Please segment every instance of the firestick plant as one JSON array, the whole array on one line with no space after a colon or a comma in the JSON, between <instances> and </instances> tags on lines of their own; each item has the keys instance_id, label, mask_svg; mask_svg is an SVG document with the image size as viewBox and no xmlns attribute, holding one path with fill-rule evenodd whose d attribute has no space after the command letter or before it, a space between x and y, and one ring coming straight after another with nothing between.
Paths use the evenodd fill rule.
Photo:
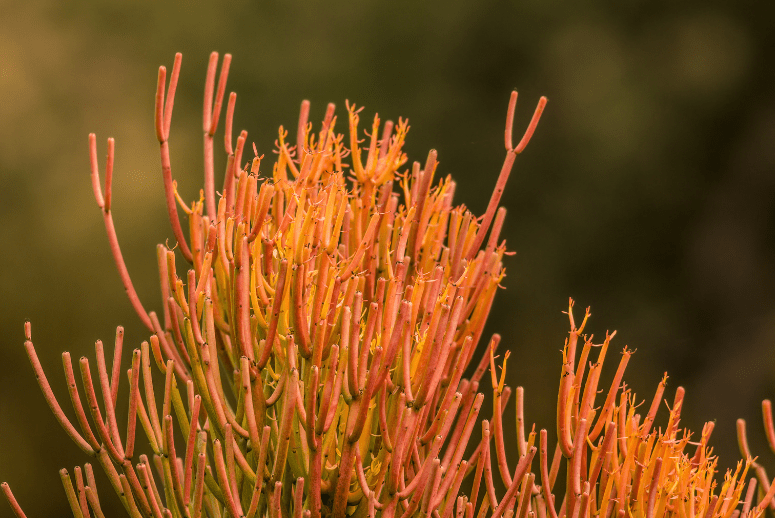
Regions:
<instances>
[{"instance_id":1,"label":"firestick plant","mask_svg":"<svg viewBox=\"0 0 775 518\"><path fill-rule=\"evenodd\" d=\"M598 383L614 332L597 345L583 333L589 311L578 326L569 306L570 332L564 348L557 409L557 445L550 447L546 430L526 432L522 387L516 388L518 460L507 460L502 414L513 391L504 384L508 351L498 360L499 335L491 337L471 377L464 378L479 346L487 317L503 274L504 244L498 239L506 213L498 204L515 160L531 140L547 100L541 97L530 124L516 147L511 139L517 92L510 94L505 131L506 158L485 214L480 217L453 203L455 182L438 174L436 152L431 150L424 164L409 162L402 150L409 126L406 120L381 122L376 115L364 140L358 130L362 108L346 104L347 134L338 133L335 106L330 103L319 128L308 121L309 102L302 102L295 143L281 126L270 176L262 174L263 155L243 160L247 131L232 141L235 92L226 99L224 147L228 157L222 189L215 193L214 139L222 110L231 55L225 55L217 78L218 53L211 54L204 92L204 190L191 205L179 197L170 162L169 133L182 55L176 55L168 87L165 66L159 69L155 114L167 208L177 246L157 245L163 312L146 311L134 289L119 247L111 211L114 141L108 138L104 191L101 185L96 137L89 135L93 191L104 220L110 247L130 301L151 337L133 352L127 375L130 400L126 433L118 429L115 409L122 368L123 329L118 327L110 371L101 341L95 344L99 402L89 359L79 359L81 391L68 352L62 357L77 428L64 413L42 370L26 324L26 350L44 397L68 436L104 469L123 506L132 518L268 517L273 518L367 517L504 518L664 517L705 517L760 516L772 500L775 484L760 493L754 507L755 479L745 488L751 457L716 481L716 462L708 446L712 422L690 443L691 433L678 427L684 390L676 390L666 427L655 427L654 419L664 395L666 379L660 383L644 417L637 410L636 397L621 381L632 352L624 348L611 386L598 398ZM92 465L60 473L74 517L103 517ZM480 421L484 397L482 379L490 372L494 412ZM160 407L153 386L154 369L166 379ZM17 516L25 516L7 484L2 490ZM145 437L153 455L135 455L136 440ZM178 255L191 266L186 272L177 272ZM187 237L178 215L181 209L188 219ZM503 481L505 493L495 491L495 475Z\"/></svg>"}]
</instances>

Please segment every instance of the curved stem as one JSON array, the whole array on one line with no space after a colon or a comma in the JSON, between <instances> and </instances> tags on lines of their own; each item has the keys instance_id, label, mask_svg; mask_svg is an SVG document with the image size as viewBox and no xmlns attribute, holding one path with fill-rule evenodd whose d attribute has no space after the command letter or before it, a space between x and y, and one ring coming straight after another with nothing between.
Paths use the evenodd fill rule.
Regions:
<instances>
[{"instance_id":1,"label":"curved stem","mask_svg":"<svg viewBox=\"0 0 775 518\"><path fill-rule=\"evenodd\" d=\"M107 173L105 198L103 198L100 186L96 142L96 136L93 132L89 137L92 184L97 204L102 210L103 217L110 248L112 254L123 285L131 304L145 326L152 332L153 328L148 314L140 301L132 282L125 264L118 241L112 216L110 205L112 186L111 181L114 158L114 142L112 138L108 139L108 152L106 169Z\"/></svg>"}]
</instances>

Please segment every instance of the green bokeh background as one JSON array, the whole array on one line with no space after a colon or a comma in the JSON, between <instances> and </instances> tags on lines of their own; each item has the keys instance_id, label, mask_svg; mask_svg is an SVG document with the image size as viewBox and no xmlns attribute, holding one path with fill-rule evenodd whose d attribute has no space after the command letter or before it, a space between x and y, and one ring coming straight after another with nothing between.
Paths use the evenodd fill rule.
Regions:
<instances>
[{"instance_id":1,"label":"green bokeh background","mask_svg":"<svg viewBox=\"0 0 775 518\"><path fill-rule=\"evenodd\" d=\"M23 321L32 319L34 341L55 392L68 407L60 351L93 357L94 339L112 340L116 324L126 326L125 360L147 335L127 301L113 264L88 177L87 133L96 131L102 157L107 136L117 138L113 213L128 267L145 307L159 309L154 245L171 237L166 217L152 113L157 67L185 54L171 130L173 172L185 200L195 197L201 184L201 101L206 62L212 49L234 54L228 88L238 93L235 130L245 128L261 152L269 154L280 123L294 129L301 99L311 99L313 120L321 119L327 102L336 102L341 115L345 98L366 107L364 119L409 117L411 128L406 149L411 159L422 160L431 146L439 150L441 174L452 174L458 183L456 199L482 214L503 159L503 126L510 89L520 89L515 133L522 134L540 94L550 100L533 142L518 160L502 202L509 209L504 234L516 255L507 259L506 289L499 293L488 325L512 350L508 383L526 387L526 419L552 431L568 297L576 298L578 312L592 305L591 332L601 338L607 329L619 330L613 345L637 348L625 380L649 402L664 371L669 372L668 400L680 384L687 389L682 423L698 431L705 420L718 420L712 441L725 469L738 460L733 421L740 416L751 420L751 444L772 471L773 459L762 439L759 400L775 394L775 227L775 34L768 2L685 1L561 2L556 0L484 1L476 2L207 2L0 2L0 396L0 479L9 481L30 518L69 514L57 472L88 460L62 432L40 395L23 349ZM106 479L97 480L111 515L120 515ZM513 423L513 402L505 420ZM0 517L11 513L0 503Z\"/></svg>"}]
</instances>

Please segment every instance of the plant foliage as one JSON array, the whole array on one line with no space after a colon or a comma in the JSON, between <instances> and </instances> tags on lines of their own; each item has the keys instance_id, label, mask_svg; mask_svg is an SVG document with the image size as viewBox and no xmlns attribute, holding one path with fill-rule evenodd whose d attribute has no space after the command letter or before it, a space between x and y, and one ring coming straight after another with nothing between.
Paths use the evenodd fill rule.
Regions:
<instances>
[{"instance_id":1,"label":"plant foliage","mask_svg":"<svg viewBox=\"0 0 775 518\"><path fill-rule=\"evenodd\" d=\"M318 128L308 121L309 102L302 103L295 143L281 126L269 175L263 155L243 159L247 132L231 142L236 93L227 99L224 146L228 159L221 195L215 196L214 140L225 95L230 56L226 54L217 78L218 54L213 52L208 66L203 117L205 173L200 199L188 205L178 195L170 164L169 135L181 55L176 56L168 88L164 66L159 71L155 118L168 211L177 246L157 245L163 313L147 312L135 292L119 248L111 209L114 142L108 139L104 192L99 177L96 136L89 136L94 195L103 216L111 249L130 301L151 337L131 354L128 429L119 431L115 411L122 368L123 328L118 328L110 372L101 341L96 343L96 383L89 359L80 358L80 391L69 353L62 354L68 391L78 427L64 414L39 363L27 324L25 346L45 399L69 437L104 469L112 486L131 518L270 517L494 517L720 517L760 515L773 496L768 492L752 510L754 481L742 496L751 457L717 484L715 459L707 445L713 423L707 423L692 453L689 432L678 427L684 392L678 388L664 429L653 423L665 391L663 379L644 417L637 410L636 398L621 381L632 352L624 348L611 387L598 398L598 385L613 333L599 345L583 334L589 312L578 327L569 307L570 332L564 348L557 409L557 445L549 447L547 430L525 432L522 387L517 387L516 463L507 461L502 414L512 391L504 384L508 354L497 360L498 334L490 339L470 376L487 317L504 273L505 244L498 239L506 211L497 207L514 162L529 142L547 101L542 97L522 140L514 147L511 134L517 94L512 93L507 114L504 164L485 214L481 218L453 202L455 182L438 174L436 151L409 166L403 147L409 126L406 120L381 122L375 115L367 133L359 129L361 109L347 103L345 133L339 133L333 103ZM60 473L74 517L103 517L91 464ZM481 383L489 370L493 393L493 415L480 420L485 391ZM136 455L136 440L145 437L153 455ZM6 483L2 486L16 515L24 516ZM166 381L159 399L152 379L160 374ZM507 489L502 495L495 490L496 475ZM179 210L187 214L187 233L179 221ZM178 272L181 257L190 269Z\"/></svg>"}]
</instances>

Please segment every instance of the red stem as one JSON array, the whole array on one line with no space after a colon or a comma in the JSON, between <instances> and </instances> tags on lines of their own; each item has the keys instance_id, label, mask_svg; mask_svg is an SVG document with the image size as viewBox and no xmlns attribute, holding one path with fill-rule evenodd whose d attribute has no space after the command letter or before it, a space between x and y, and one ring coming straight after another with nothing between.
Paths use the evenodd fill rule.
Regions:
<instances>
[{"instance_id":1,"label":"red stem","mask_svg":"<svg viewBox=\"0 0 775 518\"><path fill-rule=\"evenodd\" d=\"M747 518L749 512L752 505L753 500L757 484L757 480L756 477L751 477L741 513L741 518Z\"/></svg>"},{"instance_id":2,"label":"red stem","mask_svg":"<svg viewBox=\"0 0 775 518\"><path fill-rule=\"evenodd\" d=\"M764 425L768 443L772 451L775 452L775 427L773 424L772 408L771 401L767 399L762 401L762 409Z\"/></svg>"},{"instance_id":3,"label":"red stem","mask_svg":"<svg viewBox=\"0 0 775 518\"><path fill-rule=\"evenodd\" d=\"M104 353L104 348L101 340L95 341L95 349L98 372L98 378L103 396L103 401L105 406L106 418L106 424L111 434L113 442L117 444L121 444L115 413L115 406L112 399L112 391L108 379L107 368Z\"/></svg>"},{"instance_id":4,"label":"red stem","mask_svg":"<svg viewBox=\"0 0 775 518\"><path fill-rule=\"evenodd\" d=\"M171 169L171 164L169 152L168 135L165 134L165 127L169 128L169 122L164 120L164 104L165 90L166 70L163 66L159 68L156 99L156 126L157 138L160 144L160 152L162 171L168 214L174 235L180 247L181 252L186 260L191 264L193 258L184 236L178 216ZM170 115L172 106L170 102Z\"/></svg>"},{"instance_id":5,"label":"red stem","mask_svg":"<svg viewBox=\"0 0 775 518\"><path fill-rule=\"evenodd\" d=\"M204 150L204 184L205 200L207 215L213 222L216 217L216 208L214 182L213 145L213 136L210 131L213 121L213 98L215 86L218 58L219 56L217 52L212 52L209 60L205 84L203 114ZM225 87L225 80L222 72L222 78ZM227 60L225 55L224 60L224 66Z\"/></svg>"},{"instance_id":6,"label":"red stem","mask_svg":"<svg viewBox=\"0 0 775 518\"><path fill-rule=\"evenodd\" d=\"M293 518L302 518L303 512L303 508L304 486L305 479L303 477L299 477L296 481L294 496L294 507Z\"/></svg>"},{"instance_id":7,"label":"red stem","mask_svg":"<svg viewBox=\"0 0 775 518\"><path fill-rule=\"evenodd\" d=\"M260 356L257 362L258 369L261 370L265 367L271 353L274 343L279 317L280 309L282 304L288 267L288 263L287 259L283 259L280 264L275 290L275 295L273 301L272 312L267 333L266 341Z\"/></svg>"},{"instance_id":8,"label":"red stem","mask_svg":"<svg viewBox=\"0 0 775 518\"><path fill-rule=\"evenodd\" d=\"M193 507L192 518L201 518L202 503L204 492L206 457L204 453L199 453L197 459L196 483L194 497L194 503Z\"/></svg>"},{"instance_id":9,"label":"red stem","mask_svg":"<svg viewBox=\"0 0 775 518\"><path fill-rule=\"evenodd\" d=\"M594 491L594 486L614 443L617 436L617 427L615 423L611 421L602 443L602 447L599 451L597 459L590 474L589 483L590 481L590 486Z\"/></svg>"},{"instance_id":10,"label":"red stem","mask_svg":"<svg viewBox=\"0 0 775 518\"><path fill-rule=\"evenodd\" d=\"M656 498L657 498L657 490L663 461L661 457L657 457L654 463L653 474L649 489L649 496L647 505L646 518L654 518ZM716 507L715 506L718 496L716 494L711 500L709 507L709 511L706 516L710 517L712 509Z\"/></svg>"},{"instance_id":11,"label":"red stem","mask_svg":"<svg viewBox=\"0 0 775 518\"><path fill-rule=\"evenodd\" d=\"M540 432L540 465L542 489L544 496L546 505L550 511L550 518L557 518L557 514L554 506L553 497L551 490L552 484L550 478L548 467L547 436L547 431L543 428Z\"/></svg>"},{"instance_id":12,"label":"red stem","mask_svg":"<svg viewBox=\"0 0 775 518\"><path fill-rule=\"evenodd\" d=\"M297 140L296 159L301 164L303 156L306 129L308 122L310 106L310 102L307 100L303 100L301 104L299 120L297 130Z\"/></svg>"},{"instance_id":13,"label":"red stem","mask_svg":"<svg viewBox=\"0 0 775 518\"><path fill-rule=\"evenodd\" d=\"M250 289L250 255L247 238L244 234L238 238L237 249L239 253L235 259L235 272L234 287L236 307L236 335L239 343L241 355L253 360L254 356L252 345L252 337L250 327L250 301L249 297Z\"/></svg>"},{"instance_id":14,"label":"red stem","mask_svg":"<svg viewBox=\"0 0 775 518\"><path fill-rule=\"evenodd\" d=\"M542 96L539 100L533 116L520 142L514 150L515 154L520 154L528 144L534 132L541 117L543 111L547 102L547 97Z\"/></svg>"},{"instance_id":15,"label":"red stem","mask_svg":"<svg viewBox=\"0 0 775 518\"><path fill-rule=\"evenodd\" d=\"M209 134L211 137L215 134L219 120L223 100L232 56L228 53L224 55L219 76L218 87L213 108L211 114L211 120L209 130Z\"/></svg>"},{"instance_id":16,"label":"red stem","mask_svg":"<svg viewBox=\"0 0 775 518\"><path fill-rule=\"evenodd\" d=\"M147 516L151 514L151 508L144 491L143 491L137 476L130 460L125 459L122 465L124 472L124 474L131 488L134 495L135 495L140 508L144 516Z\"/></svg>"},{"instance_id":17,"label":"red stem","mask_svg":"<svg viewBox=\"0 0 775 518\"><path fill-rule=\"evenodd\" d=\"M106 193L105 199L102 198L99 182L99 172L96 143L96 136L93 132L89 137L91 169L93 187L98 206L102 209L103 217L110 248L119 274L130 302L143 323L149 330L154 331L147 313L139 299L128 272L120 249L110 208L111 192L107 190L111 186L111 182L106 182ZM114 158L114 148L113 139L108 139L108 153L106 169L112 173Z\"/></svg>"},{"instance_id":18,"label":"red stem","mask_svg":"<svg viewBox=\"0 0 775 518\"><path fill-rule=\"evenodd\" d=\"M120 444L114 444L109 432L102 418L93 384L89 367L88 359L83 356L80 360L80 365L81 375L93 421L96 423L98 433L112 459L117 463L122 463L124 459L124 453Z\"/></svg>"},{"instance_id":19,"label":"red stem","mask_svg":"<svg viewBox=\"0 0 775 518\"><path fill-rule=\"evenodd\" d=\"M319 449L320 445L315 434L317 395L319 381L319 368L315 365L311 365L306 391L306 406L305 410L306 416L306 437L309 448L315 450Z\"/></svg>"},{"instance_id":20,"label":"red stem","mask_svg":"<svg viewBox=\"0 0 775 518\"><path fill-rule=\"evenodd\" d=\"M455 453L452 459L452 463L446 466L458 466L464 454L477 419L484 395L479 393L475 399L474 404L470 412L460 439L452 443L455 445ZM446 493L449 488L449 485L453 480L448 473L442 486L442 492ZM441 467L445 467L443 461Z\"/></svg>"},{"instance_id":21,"label":"red stem","mask_svg":"<svg viewBox=\"0 0 775 518\"><path fill-rule=\"evenodd\" d=\"M500 503L493 513L492 518L499 518L502 516L510 502L514 496L524 475L529 469L536 451L536 447L531 447L527 454L527 455L521 457L520 461L515 470L514 475L507 491Z\"/></svg>"},{"instance_id":22,"label":"red stem","mask_svg":"<svg viewBox=\"0 0 775 518\"><path fill-rule=\"evenodd\" d=\"M745 420L741 418L737 420L736 425L737 436L738 444L741 454L744 459L751 459L752 457L748 444L746 430L746 424Z\"/></svg>"},{"instance_id":23,"label":"red stem","mask_svg":"<svg viewBox=\"0 0 775 518\"><path fill-rule=\"evenodd\" d=\"M66 379L72 405L74 409L82 432L85 436L86 440L94 451L98 451L102 448L94 435L89 424L80 399L73 371L69 352L64 352L62 356Z\"/></svg>"},{"instance_id":24,"label":"red stem","mask_svg":"<svg viewBox=\"0 0 775 518\"><path fill-rule=\"evenodd\" d=\"M517 102L518 92L515 90L511 92L507 113L505 132L505 146L507 152L513 150L513 143L512 139L513 123L516 106Z\"/></svg>"},{"instance_id":25,"label":"red stem","mask_svg":"<svg viewBox=\"0 0 775 518\"><path fill-rule=\"evenodd\" d=\"M216 469L219 481L219 485L223 488L223 491L226 502L227 508L233 517L239 517L243 516L242 509L237 507L240 504L234 500L234 491L230 483L224 459L220 440L216 439L213 442L213 450L215 461Z\"/></svg>"},{"instance_id":26,"label":"red stem","mask_svg":"<svg viewBox=\"0 0 775 518\"><path fill-rule=\"evenodd\" d=\"M480 455L477 460L477 464L470 497L469 501L476 505L478 498L478 494L481 487L482 479L484 472L485 463L486 459L484 455ZM487 421L483 421L482 432L482 443L489 443L489 427L484 424Z\"/></svg>"},{"instance_id":27,"label":"red stem","mask_svg":"<svg viewBox=\"0 0 775 518\"><path fill-rule=\"evenodd\" d=\"M139 472L139 477L149 500L152 514L154 518L161 518L160 502L157 500L152 487L150 479L151 475L149 471L150 468L144 463L139 463L136 470Z\"/></svg>"},{"instance_id":28,"label":"red stem","mask_svg":"<svg viewBox=\"0 0 775 518\"><path fill-rule=\"evenodd\" d=\"M479 382L489 367L490 351L494 354L497 352L501 339L500 334L493 334L493 335L474 373L470 379L471 382ZM471 349L471 356L475 349L475 345Z\"/></svg>"},{"instance_id":29,"label":"red stem","mask_svg":"<svg viewBox=\"0 0 775 518\"><path fill-rule=\"evenodd\" d=\"M133 351L131 374L131 379L129 408L127 430L125 454L125 458L131 460L134 452L134 448L136 427L138 400L140 396L139 391L139 381L141 352L138 348Z\"/></svg>"},{"instance_id":30,"label":"red stem","mask_svg":"<svg viewBox=\"0 0 775 518\"><path fill-rule=\"evenodd\" d=\"M490 504L490 508L494 509L498 507L498 502L495 491L492 473L490 450L490 440L484 442L484 448L482 454L485 458L484 465L484 475L486 486L487 494ZM487 429L487 435L489 438L489 423L485 420L482 427Z\"/></svg>"},{"instance_id":31,"label":"red stem","mask_svg":"<svg viewBox=\"0 0 775 518\"><path fill-rule=\"evenodd\" d=\"M235 92L231 92L228 100L225 123L224 140L224 147L227 155L233 155L232 141L233 119L237 95Z\"/></svg>"},{"instance_id":32,"label":"red stem","mask_svg":"<svg viewBox=\"0 0 775 518\"><path fill-rule=\"evenodd\" d=\"M294 281L293 290L294 329L301 354L305 358L310 358L312 354L309 332L309 323L306 313L306 306L303 295L304 295L306 282L306 276L305 272L306 268L304 264L299 264L292 267ZM322 285L317 287L319 292L325 291Z\"/></svg>"},{"instance_id":33,"label":"red stem","mask_svg":"<svg viewBox=\"0 0 775 518\"><path fill-rule=\"evenodd\" d=\"M586 451L586 441L587 423L586 419L580 419L578 423L574 441L574 446L572 456L568 467L569 471L569 483L567 489L567 496L569 503L569 508L572 509L575 503L575 499L581 494L582 460Z\"/></svg>"},{"instance_id":34,"label":"red stem","mask_svg":"<svg viewBox=\"0 0 775 518\"><path fill-rule=\"evenodd\" d=\"M625 349L605 401L602 410L594 428L589 434L590 440L595 441L601 432L609 417L614 407L614 402L620 386L623 375L630 357L632 353Z\"/></svg>"},{"instance_id":35,"label":"red stem","mask_svg":"<svg viewBox=\"0 0 775 518\"><path fill-rule=\"evenodd\" d=\"M164 111L164 115L163 134L166 141L169 137L170 128L176 90L178 80L182 61L182 53L176 53L173 65L173 69L170 79Z\"/></svg>"},{"instance_id":36,"label":"red stem","mask_svg":"<svg viewBox=\"0 0 775 518\"><path fill-rule=\"evenodd\" d=\"M193 472L193 459L196 448L196 440L199 422L199 414L201 406L201 396L197 394L194 399L194 404L191 413L191 423L189 429L189 435L187 439L185 463L183 472L184 476L183 493L184 505L188 506L190 501L191 488Z\"/></svg>"},{"instance_id":37,"label":"red stem","mask_svg":"<svg viewBox=\"0 0 775 518\"><path fill-rule=\"evenodd\" d=\"M256 512L264 481L264 472L269 442L270 430L270 426L265 426L263 430L259 451L256 474L256 481L253 490L247 516L248 518L252 518ZM312 484L315 485L315 479L312 477ZM312 491L313 487L310 488Z\"/></svg>"},{"instance_id":38,"label":"red stem","mask_svg":"<svg viewBox=\"0 0 775 518\"><path fill-rule=\"evenodd\" d=\"M465 259L469 262L475 257L481 246L488 231L499 204L516 157L516 151L508 151L494 190L491 196L489 203L473 242L468 249L465 255Z\"/></svg>"},{"instance_id":39,"label":"red stem","mask_svg":"<svg viewBox=\"0 0 775 518\"><path fill-rule=\"evenodd\" d=\"M110 386L111 390L111 399L114 405L116 404L119 384L120 379L121 363L124 335L124 329L121 325L116 328L116 334L112 366L112 370Z\"/></svg>"},{"instance_id":40,"label":"red stem","mask_svg":"<svg viewBox=\"0 0 775 518\"><path fill-rule=\"evenodd\" d=\"M3 482L0 486L8 503L15 515L19 518L26 518L25 514L18 503L13 494L7 482Z\"/></svg>"},{"instance_id":41,"label":"red stem","mask_svg":"<svg viewBox=\"0 0 775 518\"><path fill-rule=\"evenodd\" d=\"M245 415L248 424L247 425L251 446L254 450L259 444L259 438L255 412L254 402L250 378L250 361L244 356L240 358L240 372L242 388L244 393Z\"/></svg>"}]
</instances>

